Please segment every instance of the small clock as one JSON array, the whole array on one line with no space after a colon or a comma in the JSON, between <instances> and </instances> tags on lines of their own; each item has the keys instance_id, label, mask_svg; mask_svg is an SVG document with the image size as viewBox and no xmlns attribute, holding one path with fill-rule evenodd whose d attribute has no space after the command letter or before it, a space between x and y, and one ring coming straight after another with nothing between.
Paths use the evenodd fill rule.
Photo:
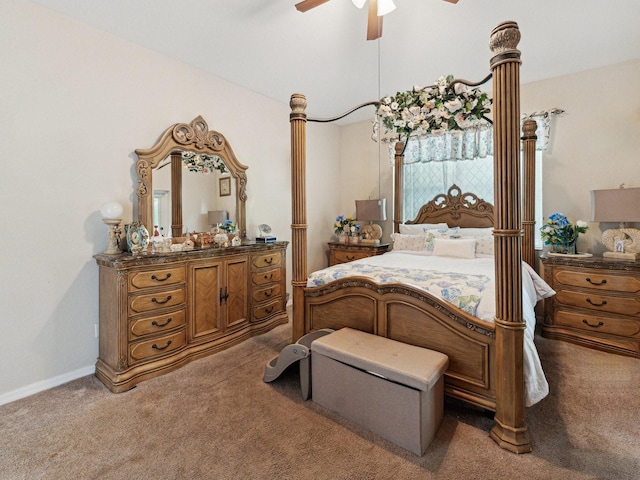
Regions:
<instances>
[{"instance_id":1,"label":"small clock","mask_svg":"<svg viewBox=\"0 0 640 480\"><path fill-rule=\"evenodd\" d=\"M259 236L262 237L267 237L271 235L272 229L268 224L260 224L259 226L258 224Z\"/></svg>"}]
</instances>

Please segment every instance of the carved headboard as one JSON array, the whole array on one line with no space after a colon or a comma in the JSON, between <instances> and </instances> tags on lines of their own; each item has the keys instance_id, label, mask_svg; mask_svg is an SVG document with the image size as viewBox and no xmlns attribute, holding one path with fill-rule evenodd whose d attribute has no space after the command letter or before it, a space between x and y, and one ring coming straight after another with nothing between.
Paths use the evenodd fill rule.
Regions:
<instances>
[{"instance_id":1,"label":"carved headboard","mask_svg":"<svg viewBox=\"0 0 640 480\"><path fill-rule=\"evenodd\" d=\"M404 222L408 224L439 223L446 223L451 227L457 226L471 228L494 227L494 209L492 204L480 198L472 193L462 193L460 188L454 184L449 189L446 194L438 194L430 201L421 207L415 219Z\"/></svg>"}]
</instances>

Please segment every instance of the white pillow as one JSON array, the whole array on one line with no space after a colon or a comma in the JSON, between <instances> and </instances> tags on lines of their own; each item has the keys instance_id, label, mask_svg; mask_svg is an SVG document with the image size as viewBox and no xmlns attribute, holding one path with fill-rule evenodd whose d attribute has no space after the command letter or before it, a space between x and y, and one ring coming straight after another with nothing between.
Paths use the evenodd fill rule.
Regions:
<instances>
[{"instance_id":1,"label":"white pillow","mask_svg":"<svg viewBox=\"0 0 640 480\"><path fill-rule=\"evenodd\" d=\"M424 234L416 235L406 235L395 233L391 236L393 240L393 250L403 250L422 251L426 250L426 238Z\"/></svg>"},{"instance_id":2,"label":"white pillow","mask_svg":"<svg viewBox=\"0 0 640 480\"><path fill-rule=\"evenodd\" d=\"M434 246L432 241L436 238L452 239L459 237L459 227L455 227L453 228L444 228L428 230L425 231L426 239L426 248L428 251L432 251Z\"/></svg>"},{"instance_id":3,"label":"white pillow","mask_svg":"<svg viewBox=\"0 0 640 480\"><path fill-rule=\"evenodd\" d=\"M489 227L485 228L459 228L459 232L461 237L480 237L491 236L493 232L493 227Z\"/></svg>"},{"instance_id":4,"label":"white pillow","mask_svg":"<svg viewBox=\"0 0 640 480\"><path fill-rule=\"evenodd\" d=\"M399 234L405 234L412 235L423 234L426 230L433 229L448 228L448 225L445 223L440 223L436 224L399 224Z\"/></svg>"},{"instance_id":5,"label":"white pillow","mask_svg":"<svg viewBox=\"0 0 640 480\"><path fill-rule=\"evenodd\" d=\"M451 239L435 238L434 243L433 256L440 256L464 258L475 258L475 246L476 242L475 239Z\"/></svg>"},{"instance_id":6,"label":"white pillow","mask_svg":"<svg viewBox=\"0 0 640 480\"><path fill-rule=\"evenodd\" d=\"M494 256L494 238L491 234L490 236L481 236L475 237L476 245L476 254L481 254Z\"/></svg>"}]
</instances>

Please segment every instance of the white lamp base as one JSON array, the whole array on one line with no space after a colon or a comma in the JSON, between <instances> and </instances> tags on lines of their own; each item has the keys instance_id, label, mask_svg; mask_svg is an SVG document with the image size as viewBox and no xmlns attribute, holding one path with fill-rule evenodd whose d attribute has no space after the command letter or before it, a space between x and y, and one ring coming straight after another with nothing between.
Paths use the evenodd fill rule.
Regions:
<instances>
[{"instance_id":1,"label":"white lamp base","mask_svg":"<svg viewBox=\"0 0 640 480\"><path fill-rule=\"evenodd\" d=\"M640 258L639 254L634 253L622 252L608 252L603 252L603 258L607 260L637 261Z\"/></svg>"},{"instance_id":2,"label":"white lamp base","mask_svg":"<svg viewBox=\"0 0 640 480\"><path fill-rule=\"evenodd\" d=\"M103 218L103 222L109 227L109 237L108 239L107 250L103 253L111 255L118 254L122 253L120 247L120 239L121 229L118 227L122 219L113 219Z\"/></svg>"}]
</instances>

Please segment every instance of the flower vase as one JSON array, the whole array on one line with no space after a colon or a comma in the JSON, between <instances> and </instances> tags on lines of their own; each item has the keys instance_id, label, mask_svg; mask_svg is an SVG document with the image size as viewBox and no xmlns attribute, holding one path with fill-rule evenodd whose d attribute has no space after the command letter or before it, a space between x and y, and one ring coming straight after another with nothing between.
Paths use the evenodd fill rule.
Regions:
<instances>
[{"instance_id":1,"label":"flower vase","mask_svg":"<svg viewBox=\"0 0 640 480\"><path fill-rule=\"evenodd\" d=\"M341 243L347 243L348 236L344 234L339 234L338 237L338 242Z\"/></svg>"},{"instance_id":2,"label":"flower vase","mask_svg":"<svg viewBox=\"0 0 640 480\"><path fill-rule=\"evenodd\" d=\"M573 242L558 244L553 244L551 250L554 253L572 255L576 254L576 243L574 240Z\"/></svg>"}]
</instances>

